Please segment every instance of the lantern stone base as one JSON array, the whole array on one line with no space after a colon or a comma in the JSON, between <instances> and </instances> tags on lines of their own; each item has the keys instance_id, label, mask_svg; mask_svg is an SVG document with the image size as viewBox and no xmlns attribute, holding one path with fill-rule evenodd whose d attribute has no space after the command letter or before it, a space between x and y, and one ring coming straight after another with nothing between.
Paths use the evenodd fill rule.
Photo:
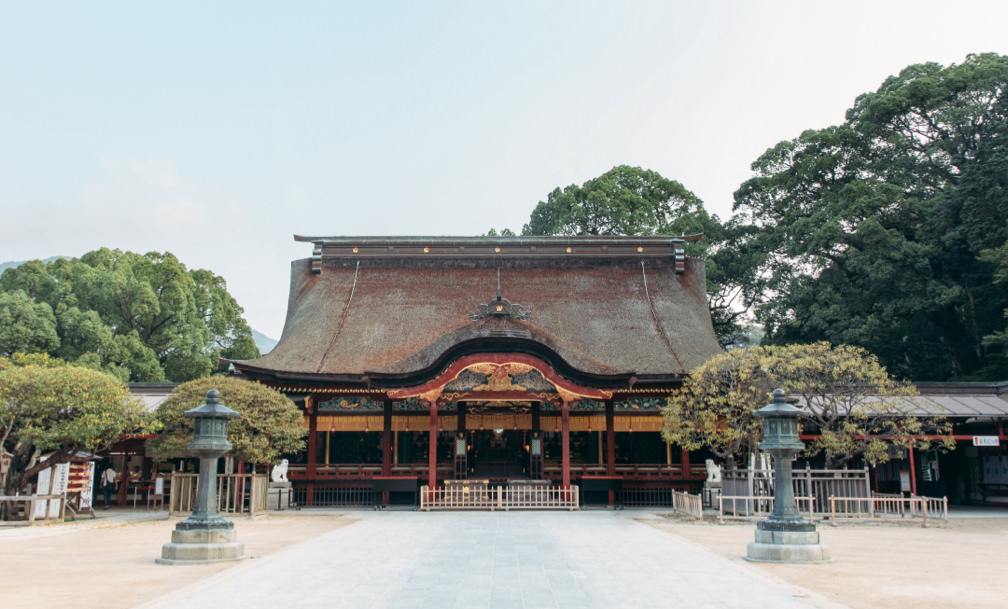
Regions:
<instances>
[{"instance_id":1,"label":"lantern stone base","mask_svg":"<svg viewBox=\"0 0 1008 609\"><path fill-rule=\"evenodd\" d=\"M161 558L156 559L156 564L171 565L200 565L221 562L237 561L245 558L244 551L244 544L236 540L236 531L232 529L210 529L180 530L176 529L172 533L172 541L163 545Z\"/></svg>"},{"instance_id":2,"label":"lantern stone base","mask_svg":"<svg viewBox=\"0 0 1008 609\"><path fill-rule=\"evenodd\" d=\"M814 524L805 521L785 522L762 521L758 523L754 542L748 543L746 560L760 562L793 563L823 563L831 561L828 547L820 542L819 534Z\"/></svg>"}]
</instances>

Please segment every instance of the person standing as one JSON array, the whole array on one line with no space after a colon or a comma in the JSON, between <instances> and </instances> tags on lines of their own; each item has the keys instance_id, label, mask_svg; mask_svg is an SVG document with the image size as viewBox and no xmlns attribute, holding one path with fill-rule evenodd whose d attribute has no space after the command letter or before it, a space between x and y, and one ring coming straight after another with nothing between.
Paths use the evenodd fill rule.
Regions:
<instances>
[{"instance_id":1,"label":"person standing","mask_svg":"<svg viewBox=\"0 0 1008 609\"><path fill-rule=\"evenodd\" d=\"M104 504L104 509L108 511L111 501L111 495L115 487L116 472L110 462L107 467L103 472L101 478L101 487L103 492Z\"/></svg>"}]
</instances>

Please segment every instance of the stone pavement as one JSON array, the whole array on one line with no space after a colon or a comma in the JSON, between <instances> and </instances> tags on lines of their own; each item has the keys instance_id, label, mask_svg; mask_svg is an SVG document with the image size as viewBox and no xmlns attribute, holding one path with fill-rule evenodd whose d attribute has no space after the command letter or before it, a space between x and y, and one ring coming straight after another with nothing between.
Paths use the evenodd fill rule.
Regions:
<instances>
[{"instance_id":1,"label":"stone pavement","mask_svg":"<svg viewBox=\"0 0 1008 609\"><path fill-rule=\"evenodd\" d=\"M634 520L647 514L628 512L469 512L432 513L388 512L355 512L361 521L257 560L248 560L198 583L141 606L145 609L184 607L193 609L235 606L251 609L285 607L314 608L529 608L753 608L798 609L812 606L791 595L798 589L786 590L757 577L743 565L722 559L694 545ZM187 567L165 567L177 569L180 579L185 579Z\"/></svg>"}]
</instances>

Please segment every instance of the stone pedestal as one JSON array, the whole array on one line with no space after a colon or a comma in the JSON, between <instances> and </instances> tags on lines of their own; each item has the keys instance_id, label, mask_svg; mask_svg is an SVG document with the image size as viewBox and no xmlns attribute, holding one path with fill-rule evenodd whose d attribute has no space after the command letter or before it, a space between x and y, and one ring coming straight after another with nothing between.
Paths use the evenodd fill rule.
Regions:
<instances>
[{"instance_id":1,"label":"stone pedestal","mask_svg":"<svg viewBox=\"0 0 1008 609\"><path fill-rule=\"evenodd\" d=\"M290 505L292 490L292 484L288 481L282 481L278 482L270 482L269 485L267 501L267 510L282 510L287 509Z\"/></svg>"},{"instance_id":2,"label":"stone pedestal","mask_svg":"<svg viewBox=\"0 0 1008 609\"><path fill-rule=\"evenodd\" d=\"M719 505L719 499L721 495L721 490L720 486L709 486L705 485L703 489L702 502L705 508L717 509Z\"/></svg>"},{"instance_id":3,"label":"stone pedestal","mask_svg":"<svg viewBox=\"0 0 1008 609\"><path fill-rule=\"evenodd\" d=\"M232 528L210 529L177 530L172 531L172 541L163 545L161 558L156 559L156 563L164 565L197 565L240 560L244 558L244 544L236 540L236 531Z\"/></svg>"},{"instance_id":4,"label":"stone pedestal","mask_svg":"<svg viewBox=\"0 0 1008 609\"><path fill-rule=\"evenodd\" d=\"M755 541L748 543L746 560L761 562L790 563L822 563L831 561L828 547L820 542L819 533L814 524L807 522L776 522L765 520L758 523L755 535Z\"/></svg>"}]
</instances>

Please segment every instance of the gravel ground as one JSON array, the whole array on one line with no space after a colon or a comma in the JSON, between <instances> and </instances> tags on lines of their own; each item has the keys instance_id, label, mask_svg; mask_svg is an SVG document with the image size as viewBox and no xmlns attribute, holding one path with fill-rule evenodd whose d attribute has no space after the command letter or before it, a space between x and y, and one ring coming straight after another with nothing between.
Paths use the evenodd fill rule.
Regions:
<instances>
[{"instance_id":1,"label":"gravel ground","mask_svg":"<svg viewBox=\"0 0 1008 609\"><path fill-rule=\"evenodd\" d=\"M848 524L819 526L821 541L829 547L834 562L818 565L777 565L745 562L746 544L754 538L754 523L712 524L650 519L645 522L657 528L690 541L765 576L810 590L810 602L816 603L816 598L854 608L917 609L946 609L952 607L996 607L1005 605L1005 594L998 575L1008 560L1008 511L982 511L953 516L941 527L926 528L907 524Z\"/></svg>"},{"instance_id":2,"label":"gravel ground","mask_svg":"<svg viewBox=\"0 0 1008 609\"><path fill-rule=\"evenodd\" d=\"M753 523L722 525L690 522L641 513L640 520L665 533L673 535L733 561L737 565L788 588L801 587L810 592L806 600L824 607L934 608L1003 606L1005 596L999 578L1008 557L1008 511L962 513L940 527L881 524L848 524L820 527L822 541L830 547L834 562L822 565L773 565L743 561L747 543L753 538ZM0 529L0 575L3 607L85 607L130 608L231 567L234 563L187 567L165 567L153 563L178 520L154 515L112 511L112 516L95 520ZM304 511L277 513L258 519L234 519L239 541L243 541L249 561L355 522L354 512Z\"/></svg>"}]
</instances>

